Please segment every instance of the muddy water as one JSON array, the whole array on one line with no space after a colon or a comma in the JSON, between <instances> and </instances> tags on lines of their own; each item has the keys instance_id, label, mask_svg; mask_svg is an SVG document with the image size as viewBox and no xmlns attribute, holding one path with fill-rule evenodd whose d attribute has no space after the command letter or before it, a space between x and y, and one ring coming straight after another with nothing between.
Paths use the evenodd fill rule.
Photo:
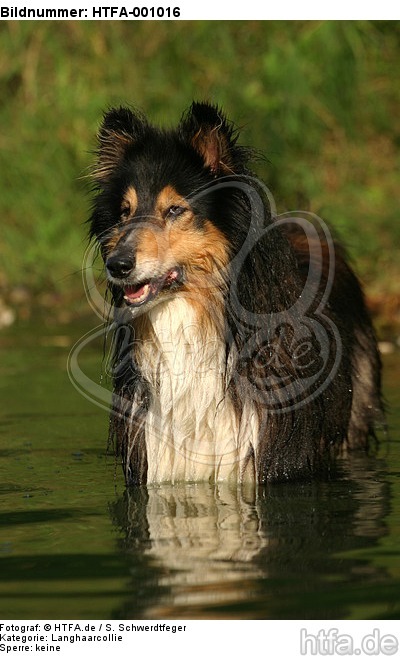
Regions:
<instances>
[{"instance_id":1,"label":"muddy water","mask_svg":"<svg viewBox=\"0 0 400 656\"><path fill-rule=\"evenodd\" d=\"M283 485L256 492L203 485L168 486L125 493L121 471L107 451L107 413L103 408L107 399L96 405L73 387L65 369L69 351L80 335L67 330L35 328L0 333L0 616L5 619L168 618L398 618L400 611L400 437L400 355L385 356L385 392L391 406L391 444L382 445L376 458L356 457L344 467L342 479L330 483ZM79 360L85 375L107 391L102 368L102 343L100 337L86 343Z\"/></svg>"}]
</instances>

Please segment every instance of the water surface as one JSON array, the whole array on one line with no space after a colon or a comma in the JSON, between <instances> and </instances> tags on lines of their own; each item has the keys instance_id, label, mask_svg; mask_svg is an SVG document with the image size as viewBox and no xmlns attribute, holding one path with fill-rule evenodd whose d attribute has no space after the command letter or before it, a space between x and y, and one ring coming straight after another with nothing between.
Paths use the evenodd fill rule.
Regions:
<instances>
[{"instance_id":1,"label":"water surface","mask_svg":"<svg viewBox=\"0 0 400 656\"><path fill-rule=\"evenodd\" d=\"M77 392L66 374L66 362L71 346L84 330L23 328L0 334L0 568L0 616L5 619L129 619L133 618L284 619L288 618L385 619L400 617L400 431L399 354L385 356L385 392L390 405L391 441L381 446L377 457L356 456L343 466L342 479L326 483L278 485L259 490L203 485L162 486L125 492L121 470L107 450L107 413ZM96 339L81 354L86 374L102 385L102 344Z\"/></svg>"}]
</instances>

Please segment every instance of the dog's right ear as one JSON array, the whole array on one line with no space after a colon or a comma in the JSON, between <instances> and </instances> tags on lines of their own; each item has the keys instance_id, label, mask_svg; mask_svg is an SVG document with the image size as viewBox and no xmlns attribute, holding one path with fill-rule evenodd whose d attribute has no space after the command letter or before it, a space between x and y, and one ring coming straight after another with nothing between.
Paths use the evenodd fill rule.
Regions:
<instances>
[{"instance_id":1,"label":"dog's right ear","mask_svg":"<svg viewBox=\"0 0 400 656\"><path fill-rule=\"evenodd\" d=\"M147 125L146 119L140 113L131 111L129 108L122 107L118 108L114 108L104 114L104 118L98 134L98 159L93 172L93 177L100 183L107 181L115 169L122 160L127 150L137 142L142 136Z\"/></svg>"}]
</instances>

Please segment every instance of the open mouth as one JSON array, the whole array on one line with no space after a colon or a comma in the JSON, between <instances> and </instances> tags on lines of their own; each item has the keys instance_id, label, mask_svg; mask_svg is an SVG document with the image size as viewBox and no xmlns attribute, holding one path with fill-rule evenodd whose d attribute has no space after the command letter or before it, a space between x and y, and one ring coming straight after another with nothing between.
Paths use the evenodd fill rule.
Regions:
<instances>
[{"instance_id":1,"label":"open mouth","mask_svg":"<svg viewBox=\"0 0 400 656\"><path fill-rule=\"evenodd\" d=\"M152 279L146 280L134 285L128 285L124 286L124 300L128 305L137 307L143 305L156 297L162 291L173 288L182 283L183 277L182 271L179 267L175 267L162 276Z\"/></svg>"}]
</instances>

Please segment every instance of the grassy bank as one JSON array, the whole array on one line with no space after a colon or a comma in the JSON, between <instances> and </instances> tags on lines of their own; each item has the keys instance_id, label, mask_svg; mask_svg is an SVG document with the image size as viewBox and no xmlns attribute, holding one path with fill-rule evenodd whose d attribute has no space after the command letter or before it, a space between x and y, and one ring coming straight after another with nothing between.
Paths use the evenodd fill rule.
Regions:
<instances>
[{"instance_id":1,"label":"grassy bank","mask_svg":"<svg viewBox=\"0 0 400 656\"><path fill-rule=\"evenodd\" d=\"M82 176L90 165L95 133L103 110L114 103L137 104L157 122L174 123L193 98L210 99L221 104L234 121L243 127L243 142L265 152L269 161L258 168L274 195L279 210L311 210L333 225L344 239L379 317L381 331L400 324L399 310L398 253L400 242L400 224L398 220L398 180L400 139L398 65L400 50L399 24L394 22L137 22L21 22L0 23L0 174L0 204L3 234L0 243L0 295L21 314L29 315L31 302L53 309L66 320L85 307L80 272L86 242L85 229L89 200Z\"/></svg>"}]
</instances>

